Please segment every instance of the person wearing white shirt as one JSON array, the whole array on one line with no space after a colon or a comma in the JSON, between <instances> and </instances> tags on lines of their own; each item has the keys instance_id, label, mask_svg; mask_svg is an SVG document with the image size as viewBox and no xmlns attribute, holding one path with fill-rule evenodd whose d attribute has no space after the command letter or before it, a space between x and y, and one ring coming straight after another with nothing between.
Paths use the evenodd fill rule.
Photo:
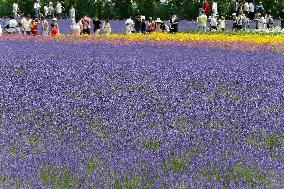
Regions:
<instances>
[{"instance_id":1,"label":"person wearing white shirt","mask_svg":"<svg viewBox=\"0 0 284 189\"><path fill-rule=\"evenodd\" d=\"M234 7L234 10L238 17L240 6L239 0L236 0Z\"/></svg>"},{"instance_id":2,"label":"person wearing white shirt","mask_svg":"<svg viewBox=\"0 0 284 189\"><path fill-rule=\"evenodd\" d=\"M11 16L9 22L8 20L7 24L5 28L7 32L7 33L12 34L14 34L16 31L16 27L18 26L18 22L12 17L14 16Z\"/></svg>"},{"instance_id":3,"label":"person wearing white shirt","mask_svg":"<svg viewBox=\"0 0 284 189\"><path fill-rule=\"evenodd\" d=\"M1 36L3 32L2 29L2 23L1 25L2 20L0 18L0 36Z\"/></svg>"},{"instance_id":4,"label":"person wearing white shirt","mask_svg":"<svg viewBox=\"0 0 284 189\"><path fill-rule=\"evenodd\" d=\"M18 4L15 2L13 4L13 12L12 10L14 17L15 18L18 16L19 8Z\"/></svg>"},{"instance_id":5,"label":"person wearing white shirt","mask_svg":"<svg viewBox=\"0 0 284 189\"><path fill-rule=\"evenodd\" d=\"M103 22L102 29L103 33L107 34L111 33L111 28L110 24L108 20L105 20L105 22Z\"/></svg>"},{"instance_id":6,"label":"person wearing white shirt","mask_svg":"<svg viewBox=\"0 0 284 189\"><path fill-rule=\"evenodd\" d=\"M212 31L213 30L217 30L217 22L216 15L212 15L212 17L208 19L210 19L210 30Z\"/></svg>"},{"instance_id":7,"label":"person wearing white shirt","mask_svg":"<svg viewBox=\"0 0 284 189\"><path fill-rule=\"evenodd\" d=\"M51 1L49 4L49 8L48 6L49 10L48 16L51 18L55 17L54 16L54 9L53 4Z\"/></svg>"},{"instance_id":8,"label":"person wearing white shirt","mask_svg":"<svg viewBox=\"0 0 284 189\"><path fill-rule=\"evenodd\" d=\"M247 30L245 29L249 28L250 21L248 17L247 18L246 14L242 14L241 19L242 24L241 22L242 26L240 27L244 30Z\"/></svg>"},{"instance_id":9,"label":"person wearing white shirt","mask_svg":"<svg viewBox=\"0 0 284 189\"><path fill-rule=\"evenodd\" d=\"M225 31L225 24L226 26L225 22L225 18L226 17L222 16L221 17L218 21L219 28L223 31Z\"/></svg>"},{"instance_id":10,"label":"person wearing white shirt","mask_svg":"<svg viewBox=\"0 0 284 189\"><path fill-rule=\"evenodd\" d=\"M267 29L270 29L273 25L274 21L270 11L269 10L268 14L265 15L267 25Z\"/></svg>"},{"instance_id":11,"label":"person wearing white shirt","mask_svg":"<svg viewBox=\"0 0 284 189\"><path fill-rule=\"evenodd\" d=\"M258 29L267 29L267 23L265 18L262 14L258 22Z\"/></svg>"},{"instance_id":12,"label":"person wearing white shirt","mask_svg":"<svg viewBox=\"0 0 284 189\"><path fill-rule=\"evenodd\" d=\"M24 33L25 34L31 35L29 34L31 34L31 30L30 25L32 21L33 20L31 20L29 15L25 16L21 21L21 23Z\"/></svg>"},{"instance_id":13,"label":"person wearing white shirt","mask_svg":"<svg viewBox=\"0 0 284 189\"><path fill-rule=\"evenodd\" d=\"M75 17L75 19L72 19L72 25L70 26L71 28L71 34L80 35L82 31L83 27L83 23L82 25L83 19L79 19L79 17Z\"/></svg>"},{"instance_id":14,"label":"person wearing white shirt","mask_svg":"<svg viewBox=\"0 0 284 189\"><path fill-rule=\"evenodd\" d=\"M45 3L44 8L44 16L47 17L48 17L49 11L49 7L47 3Z\"/></svg>"},{"instance_id":15,"label":"person wearing white shirt","mask_svg":"<svg viewBox=\"0 0 284 189\"><path fill-rule=\"evenodd\" d=\"M40 10L41 6L39 0L37 0L34 4L35 17L38 18L40 17Z\"/></svg>"},{"instance_id":16,"label":"person wearing white shirt","mask_svg":"<svg viewBox=\"0 0 284 189\"><path fill-rule=\"evenodd\" d=\"M47 21L44 17L41 17L42 32L42 35L48 35L49 31L49 23Z\"/></svg>"},{"instance_id":17,"label":"person wearing white shirt","mask_svg":"<svg viewBox=\"0 0 284 189\"><path fill-rule=\"evenodd\" d=\"M212 14L217 15L218 13L217 6L217 2L215 1L213 1L212 8Z\"/></svg>"},{"instance_id":18,"label":"person wearing white shirt","mask_svg":"<svg viewBox=\"0 0 284 189\"><path fill-rule=\"evenodd\" d=\"M255 18L255 7L253 3L251 1L249 4L249 19L252 20Z\"/></svg>"},{"instance_id":19,"label":"person wearing white shirt","mask_svg":"<svg viewBox=\"0 0 284 189\"><path fill-rule=\"evenodd\" d=\"M125 30L126 34L131 34L134 29L134 22L131 18L130 16L125 22Z\"/></svg>"},{"instance_id":20,"label":"person wearing white shirt","mask_svg":"<svg viewBox=\"0 0 284 189\"><path fill-rule=\"evenodd\" d=\"M74 5L72 5L69 11L69 17L73 20L74 20L76 15L75 8L72 6Z\"/></svg>"},{"instance_id":21,"label":"person wearing white shirt","mask_svg":"<svg viewBox=\"0 0 284 189\"><path fill-rule=\"evenodd\" d=\"M249 13L249 4L246 0L243 6L243 10L246 15Z\"/></svg>"},{"instance_id":22,"label":"person wearing white shirt","mask_svg":"<svg viewBox=\"0 0 284 189\"><path fill-rule=\"evenodd\" d=\"M56 6L55 9L56 14L58 18L61 18L62 10L62 6L60 2L58 1Z\"/></svg>"}]
</instances>

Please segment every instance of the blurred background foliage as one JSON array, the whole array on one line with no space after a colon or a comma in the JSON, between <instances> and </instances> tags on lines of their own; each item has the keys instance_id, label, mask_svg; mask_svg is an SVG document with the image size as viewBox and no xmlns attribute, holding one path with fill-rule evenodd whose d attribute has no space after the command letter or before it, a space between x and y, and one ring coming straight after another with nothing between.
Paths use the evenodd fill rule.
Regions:
<instances>
[{"instance_id":1,"label":"blurred background foliage","mask_svg":"<svg viewBox=\"0 0 284 189\"><path fill-rule=\"evenodd\" d=\"M130 15L134 16L137 10L140 10L142 14L147 17L151 16L155 18L159 17L163 19L168 19L171 12L176 12L181 19L185 19L189 20L194 19L198 16L198 7L202 4L202 0L65 0L65 5L67 10L69 10L70 6L74 5L76 10L79 15L86 13L91 16L97 15L102 18L117 19L124 19ZM33 15L33 6L34 0L0 0L0 17L11 15L12 11L12 5L14 2L18 2L20 9L23 13L27 13ZM232 13L234 9L234 4L235 0L215 0L218 4L218 10L220 14L227 16L228 19ZM271 10L273 15L278 17L278 13L281 8L284 7L284 0L262 0L265 10ZM41 0L42 8L45 2L48 2L52 0ZM254 0L255 5L259 4L259 0ZM57 1L52 1L55 7ZM212 4L212 0L209 0L209 3Z\"/></svg>"}]
</instances>

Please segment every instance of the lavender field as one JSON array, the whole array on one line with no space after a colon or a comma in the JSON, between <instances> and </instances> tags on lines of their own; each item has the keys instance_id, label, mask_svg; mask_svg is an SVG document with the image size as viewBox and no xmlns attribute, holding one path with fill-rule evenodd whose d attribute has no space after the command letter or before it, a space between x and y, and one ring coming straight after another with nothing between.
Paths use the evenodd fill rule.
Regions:
<instances>
[{"instance_id":1,"label":"lavender field","mask_svg":"<svg viewBox=\"0 0 284 189\"><path fill-rule=\"evenodd\" d=\"M136 45L132 44L123 46L108 44L19 41L0 41L2 51L0 59L0 188L180 188L284 188L284 159L283 155L284 143L284 63L284 55L267 50L259 51L247 51L226 48L178 46L145 44Z\"/></svg>"}]
</instances>

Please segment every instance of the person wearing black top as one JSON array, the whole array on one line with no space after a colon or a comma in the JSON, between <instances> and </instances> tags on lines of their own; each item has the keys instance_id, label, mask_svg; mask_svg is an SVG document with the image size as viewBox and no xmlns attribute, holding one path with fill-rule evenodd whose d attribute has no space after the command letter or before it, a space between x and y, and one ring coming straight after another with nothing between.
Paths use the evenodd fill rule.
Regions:
<instances>
[{"instance_id":1,"label":"person wearing black top","mask_svg":"<svg viewBox=\"0 0 284 189\"><path fill-rule=\"evenodd\" d=\"M179 20L176 14L174 13L172 13L172 16L170 20L170 24L171 24L170 28L170 32L173 33L178 32L178 26Z\"/></svg>"},{"instance_id":2,"label":"person wearing black top","mask_svg":"<svg viewBox=\"0 0 284 189\"><path fill-rule=\"evenodd\" d=\"M142 17L141 27L141 31L144 35L145 34L147 30L147 26L146 22L145 17Z\"/></svg>"},{"instance_id":3,"label":"person wearing black top","mask_svg":"<svg viewBox=\"0 0 284 189\"><path fill-rule=\"evenodd\" d=\"M96 16L93 21L94 27L94 33L97 34L100 32L101 25L101 21L99 20L97 16Z\"/></svg>"},{"instance_id":4,"label":"person wearing black top","mask_svg":"<svg viewBox=\"0 0 284 189\"><path fill-rule=\"evenodd\" d=\"M63 0L61 0L62 12L62 16L63 14L64 18L67 18L66 8L65 5L65 1Z\"/></svg>"},{"instance_id":5,"label":"person wearing black top","mask_svg":"<svg viewBox=\"0 0 284 189\"><path fill-rule=\"evenodd\" d=\"M141 31L142 22L141 15L140 11L138 10L134 21L134 25L135 31L136 33L140 33Z\"/></svg>"},{"instance_id":6,"label":"person wearing black top","mask_svg":"<svg viewBox=\"0 0 284 189\"><path fill-rule=\"evenodd\" d=\"M282 8L279 14L279 18L281 21L281 29L283 29L284 27L284 8Z\"/></svg>"}]
</instances>

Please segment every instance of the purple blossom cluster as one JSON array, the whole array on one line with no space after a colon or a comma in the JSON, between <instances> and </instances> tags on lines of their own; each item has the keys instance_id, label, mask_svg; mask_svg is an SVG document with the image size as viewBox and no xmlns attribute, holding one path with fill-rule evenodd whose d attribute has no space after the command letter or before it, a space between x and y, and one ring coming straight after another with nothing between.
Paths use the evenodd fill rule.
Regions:
<instances>
[{"instance_id":1,"label":"purple blossom cluster","mask_svg":"<svg viewBox=\"0 0 284 189\"><path fill-rule=\"evenodd\" d=\"M141 44L124 46L105 44L21 41L1 41L2 48L0 63L0 188L161 188L283 188L284 168L283 162L284 134L284 85L284 55L267 50L254 52L212 47L199 47Z\"/></svg>"}]
</instances>

